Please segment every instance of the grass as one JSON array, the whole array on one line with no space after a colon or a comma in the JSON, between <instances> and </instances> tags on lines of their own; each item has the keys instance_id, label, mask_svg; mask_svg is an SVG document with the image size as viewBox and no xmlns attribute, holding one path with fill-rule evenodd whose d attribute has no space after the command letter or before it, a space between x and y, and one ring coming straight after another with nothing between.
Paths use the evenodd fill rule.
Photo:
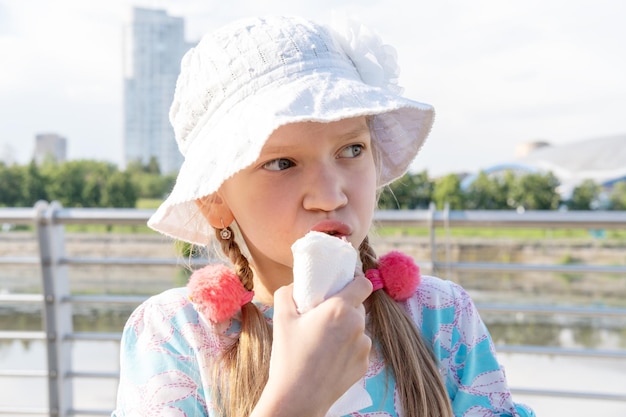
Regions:
<instances>
[{"instance_id":1,"label":"grass","mask_svg":"<svg viewBox=\"0 0 626 417\"><path fill-rule=\"evenodd\" d=\"M159 205L164 201L161 199L154 199L142 198L137 200L136 207L138 209L155 209L159 207Z\"/></svg>"},{"instance_id":2,"label":"grass","mask_svg":"<svg viewBox=\"0 0 626 417\"><path fill-rule=\"evenodd\" d=\"M112 233L131 234L148 233L156 233L153 230L146 226L140 225L115 225L93 224L88 224L84 225L65 225L65 232L84 233L99 233L103 234Z\"/></svg>"},{"instance_id":3,"label":"grass","mask_svg":"<svg viewBox=\"0 0 626 417\"><path fill-rule=\"evenodd\" d=\"M509 239L524 240L535 240L539 241L547 239L560 240L592 240L600 242L626 243L626 230L617 230L609 231L601 238L583 229L530 229L512 228L508 229L500 228L451 228L447 231L441 228L436 229L436 238L448 237L457 238ZM132 226L126 225L102 225L93 224L89 225L66 225L66 231L71 232L100 233L144 233L153 231L146 226L136 225ZM395 236L428 238L430 231L427 227L375 227L374 234L383 237L393 237Z\"/></svg>"},{"instance_id":4,"label":"grass","mask_svg":"<svg viewBox=\"0 0 626 417\"><path fill-rule=\"evenodd\" d=\"M437 237L448 236L456 238L506 238L539 240L546 239L611 239L626 242L626 230L609 230L604 234L602 238L598 238L597 234L585 229L549 229L535 228L531 229L521 228L496 228L460 227L447 229L437 228L435 232ZM399 236L416 237L428 237L430 232L427 227L376 227L376 234L383 237Z\"/></svg>"}]
</instances>

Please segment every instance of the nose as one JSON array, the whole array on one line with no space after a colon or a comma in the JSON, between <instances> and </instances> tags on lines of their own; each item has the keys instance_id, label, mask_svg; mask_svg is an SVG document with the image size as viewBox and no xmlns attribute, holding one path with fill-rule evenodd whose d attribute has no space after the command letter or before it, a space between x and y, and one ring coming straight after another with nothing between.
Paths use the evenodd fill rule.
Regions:
<instances>
[{"instance_id":1,"label":"nose","mask_svg":"<svg viewBox=\"0 0 626 417\"><path fill-rule=\"evenodd\" d=\"M329 212L333 211L345 206L348 202L348 198L345 192L346 181L336 167L326 165L322 165L309 173L309 177L305 185L303 200L303 207L307 210L317 210Z\"/></svg>"}]
</instances>

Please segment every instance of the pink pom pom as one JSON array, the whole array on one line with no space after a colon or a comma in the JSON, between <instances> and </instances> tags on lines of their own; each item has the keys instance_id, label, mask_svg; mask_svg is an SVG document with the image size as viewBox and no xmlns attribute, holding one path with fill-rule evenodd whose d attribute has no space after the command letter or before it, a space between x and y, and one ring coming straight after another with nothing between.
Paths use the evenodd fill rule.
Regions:
<instances>
[{"instance_id":1,"label":"pink pom pom","mask_svg":"<svg viewBox=\"0 0 626 417\"><path fill-rule=\"evenodd\" d=\"M418 267L412 258L398 251L392 251L381 257L378 262L378 268L384 282L384 289L394 300L399 301L407 299L415 293L416 289L420 282L420 272Z\"/></svg>"},{"instance_id":2,"label":"pink pom pom","mask_svg":"<svg viewBox=\"0 0 626 417\"><path fill-rule=\"evenodd\" d=\"M191 276L188 285L190 299L197 307L199 312L208 320L214 323L218 323L231 318L240 309L242 305L251 300L251 293L244 288L238 277L231 269L224 265L220 264L213 264L195 271Z\"/></svg>"}]
</instances>

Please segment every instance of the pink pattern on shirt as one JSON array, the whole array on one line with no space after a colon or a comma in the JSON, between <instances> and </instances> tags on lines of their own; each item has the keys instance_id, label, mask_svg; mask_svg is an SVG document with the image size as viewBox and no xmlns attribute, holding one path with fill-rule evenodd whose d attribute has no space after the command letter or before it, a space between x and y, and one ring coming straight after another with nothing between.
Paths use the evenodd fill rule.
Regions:
<instances>
[{"instance_id":1,"label":"pink pattern on shirt","mask_svg":"<svg viewBox=\"0 0 626 417\"><path fill-rule=\"evenodd\" d=\"M128 398L134 398L136 402L130 409L129 416L156 417L186 417L187 415L184 411L177 407L173 406L176 402L194 395L197 389L197 386L192 379L182 372L174 370L170 370L162 373L155 374L149 379L145 385L134 387L136 393Z\"/></svg>"}]
</instances>

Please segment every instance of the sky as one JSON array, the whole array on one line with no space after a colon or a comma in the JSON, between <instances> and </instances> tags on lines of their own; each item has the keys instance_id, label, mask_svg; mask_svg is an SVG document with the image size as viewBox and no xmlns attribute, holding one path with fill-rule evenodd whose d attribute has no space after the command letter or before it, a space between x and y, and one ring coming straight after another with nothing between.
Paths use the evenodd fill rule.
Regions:
<instances>
[{"instance_id":1,"label":"sky","mask_svg":"<svg viewBox=\"0 0 626 417\"><path fill-rule=\"evenodd\" d=\"M619 0L472 0L440 0L427 2L419 0L320 0L304 2L277 0L231 0L227 2L185 0L0 0L0 160L28 163L33 154L35 134L56 133L68 139L68 157L105 160L120 164L123 159L123 83L122 60L124 26L129 24L133 6L166 9L170 15L185 17L187 40L192 41L234 19L263 14L294 14L329 23L332 11L356 18L380 34L384 42L396 47L401 71L399 81L407 97L434 105L436 112L435 124L427 142L411 168L415 171L427 170L432 176L455 172L473 172L515 158L515 146L540 139L555 145L610 135L626 134L626 2Z\"/></svg>"}]
</instances>

